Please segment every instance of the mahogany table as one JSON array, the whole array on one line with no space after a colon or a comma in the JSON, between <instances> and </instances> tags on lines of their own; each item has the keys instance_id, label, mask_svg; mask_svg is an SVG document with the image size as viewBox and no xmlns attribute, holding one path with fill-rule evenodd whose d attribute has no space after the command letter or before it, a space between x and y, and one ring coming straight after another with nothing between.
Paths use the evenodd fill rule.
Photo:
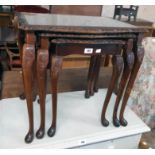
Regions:
<instances>
[{"instance_id":1,"label":"mahogany table","mask_svg":"<svg viewBox=\"0 0 155 155\"><path fill-rule=\"evenodd\" d=\"M91 37L93 41L98 35L101 39L102 38L110 39L112 35L116 39L120 38L124 40L124 36L129 36L125 38L127 41L126 47L126 51L124 55L124 64L123 75L119 87L119 89L116 100L117 104L118 104L121 98L124 90L124 95L123 97L119 120L120 124L126 126L127 122L124 118L124 111L132 88L138 71L142 61L144 53L143 47L141 46L141 42L143 38L143 34L147 31L146 29L137 27L126 23L103 17L80 16L68 15L41 14L21 13L17 14L18 18L19 42L19 46L22 58L23 79L25 92L27 103L29 118L29 129L28 133L25 138L25 141L28 143L32 141L34 136L33 117L33 108L32 89L34 81L34 67L36 58L39 63L37 63L37 72L38 78L40 75L40 80L45 81L45 72L49 59L49 55L55 55L54 61L57 61L56 70L57 75L61 69L61 58L55 53L48 52L51 47L51 43L52 39L47 34L68 35L80 35L80 37L87 35L87 38ZM108 122L105 117L106 107L103 107L103 110L101 118L103 125L108 125ZM110 99L110 91L108 96L105 100L104 106L107 106ZM45 100L45 91L39 94ZM44 136L44 131L40 132L41 136L37 136L38 138ZM54 104L56 103L56 99L53 98ZM54 136L55 132L55 128L52 132ZM130 35L136 36L134 37L129 37ZM126 82L127 83L126 90L125 88ZM133 50L132 47L132 41L133 43ZM105 35L107 37L101 37ZM70 37L71 40L74 37ZM70 54L75 54L73 53L67 53ZM45 86L41 83L40 85ZM109 87L112 85L110 83ZM109 46L107 49L111 47ZM44 101L40 101L43 103ZM56 80L57 83L57 77Z\"/></svg>"}]
</instances>

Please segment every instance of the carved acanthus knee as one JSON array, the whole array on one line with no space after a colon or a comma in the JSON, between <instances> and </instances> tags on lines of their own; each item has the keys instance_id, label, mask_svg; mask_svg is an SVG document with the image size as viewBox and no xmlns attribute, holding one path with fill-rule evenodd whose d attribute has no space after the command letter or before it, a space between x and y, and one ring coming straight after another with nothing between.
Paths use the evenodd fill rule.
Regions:
<instances>
[{"instance_id":1,"label":"carved acanthus knee","mask_svg":"<svg viewBox=\"0 0 155 155\"><path fill-rule=\"evenodd\" d=\"M59 73L62 69L62 62L63 60L61 56L52 56L51 61L51 66L52 64L51 68L52 74L53 77L57 77Z\"/></svg>"},{"instance_id":2,"label":"carved acanthus knee","mask_svg":"<svg viewBox=\"0 0 155 155\"><path fill-rule=\"evenodd\" d=\"M24 68L26 66L30 66L31 67L35 59L35 49L34 45L30 44L24 44L23 49L24 52L23 52L22 67Z\"/></svg>"},{"instance_id":3,"label":"carved acanthus knee","mask_svg":"<svg viewBox=\"0 0 155 155\"><path fill-rule=\"evenodd\" d=\"M38 53L37 60L37 66L39 66L39 69L45 69L47 67L49 58L49 54L48 50L39 49L37 55Z\"/></svg>"}]
</instances>

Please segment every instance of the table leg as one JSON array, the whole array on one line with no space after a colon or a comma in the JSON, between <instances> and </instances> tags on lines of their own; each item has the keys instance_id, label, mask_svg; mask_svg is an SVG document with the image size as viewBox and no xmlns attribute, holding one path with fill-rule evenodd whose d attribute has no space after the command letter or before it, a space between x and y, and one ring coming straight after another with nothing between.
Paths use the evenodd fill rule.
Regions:
<instances>
[{"instance_id":1,"label":"table leg","mask_svg":"<svg viewBox=\"0 0 155 155\"><path fill-rule=\"evenodd\" d=\"M56 131L56 125L57 109L57 86L59 74L62 68L62 64L63 60L61 56L52 56L51 59L51 79L52 87L51 85L52 91L52 122L51 126L48 131L48 136L50 137L54 136L54 135Z\"/></svg>"},{"instance_id":2,"label":"table leg","mask_svg":"<svg viewBox=\"0 0 155 155\"><path fill-rule=\"evenodd\" d=\"M113 66L113 71L110 83L109 84L108 90L106 96L103 107L102 112L101 118L101 122L103 126L107 126L109 125L109 121L106 118L106 113L107 109L112 93L115 86L115 82L116 83L121 72L123 67L123 60L122 56L118 55L114 55L116 56L113 56L112 60Z\"/></svg>"},{"instance_id":3,"label":"table leg","mask_svg":"<svg viewBox=\"0 0 155 155\"><path fill-rule=\"evenodd\" d=\"M98 81L100 69L101 62L102 56L100 55L98 55L96 60L96 64L95 68L94 73L95 76L93 81L92 88L94 92L98 92Z\"/></svg>"},{"instance_id":4,"label":"table leg","mask_svg":"<svg viewBox=\"0 0 155 155\"><path fill-rule=\"evenodd\" d=\"M127 85L123 99L121 108L120 113L119 120L120 118L120 123L122 126L126 126L127 124L127 122L124 117L124 113L127 102L130 95L131 91L132 88L137 75L139 69L141 65L144 55L144 49L141 45L141 43L143 36L141 35L138 36L137 46L136 50L134 49L135 60L133 68L131 72L131 74Z\"/></svg>"},{"instance_id":5,"label":"table leg","mask_svg":"<svg viewBox=\"0 0 155 155\"><path fill-rule=\"evenodd\" d=\"M36 99L37 93L37 89L36 76L36 72L37 74L36 69L36 64L34 61L34 65L32 67L33 72L31 73L33 74L32 79L32 97L33 103ZM26 98L26 96L24 92L20 94L19 97L21 100L25 100Z\"/></svg>"},{"instance_id":6,"label":"table leg","mask_svg":"<svg viewBox=\"0 0 155 155\"><path fill-rule=\"evenodd\" d=\"M119 86L119 88L117 94L116 100L113 112L113 124L117 127L121 126L120 125L119 119L117 117L118 112L118 108L120 103L121 97L122 99L123 92L127 83L129 76L133 67L134 61L134 53L132 52L133 44L133 40L131 39L129 39L125 48L124 49L123 53L124 63L124 67L123 72Z\"/></svg>"},{"instance_id":7,"label":"table leg","mask_svg":"<svg viewBox=\"0 0 155 155\"><path fill-rule=\"evenodd\" d=\"M92 56L97 58L95 58L93 64L94 66L92 68L92 74L90 74L90 77L91 81L90 79L90 84L89 89L88 87L91 96L93 96L95 91L96 93L98 90L98 81L100 66L102 56L100 55L95 55L97 56Z\"/></svg>"},{"instance_id":8,"label":"table leg","mask_svg":"<svg viewBox=\"0 0 155 155\"><path fill-rule=\"evenodd\" d=\"M36 99L37 93L37 89L36 76L36 64L35 62L32 69L33 71L32 75L33 73L32 80L32 97L33 103ZM24 92L23 93L19 95L19 97L21 100L25 100L26 98L26 96Z\"/></svg>"},{"instance_id":9,"label":"table leg","mask_svg":"<svg viewBox=\"0 0 155 155\"><path fill-rule=\"evenodd\" d=\"M48 45L48 39L46 38L42 38L41 41L41 48L38 50L37 55L37 82L39 98L40 100L39 99L40 107L40 114L41 118L40 127L37 132L36 135L37 138L39 139L43 138L45 131L45 107L46 91L46 70L48 63L49 58Z\"/></svg>"},{"instance_id":10,"label":"table leg","mask_svg":"<svg viewBox=\"0 0 155 155\"><path fill-rule=\"evenodd\" d=\"M32 141L34 137L34 131L33 114L33 109L32 92L32 69L34 64L35 58L35 38L34 34L30 33L29 35L29 32L26 36L26 42L23 47L22 60L23 77L24 87L26 98L28 111L29 123L29 130L25 138L25 142L28 143L32 142Z\"/></svg>"},{"instance_id":11,"label":"table leg","mask_svg":"<svg viewBox=\"0 0 155 155\"><path fill-rule=\"evenodd\" d=\"M110 55L107 55L105 56L104 67L108 67L109 65L110 59Z\"/></svg>"},{"instance_id":12,"label":"table leg","mask_svg":"<svg viewBox=\"0 0 155 155\"><path fill-rule=\"evenodd\" d=\"M24 32L20 30L18 32L18 44L17 42L18 46L21 60L21 65L22 63L22 53L23 49L24 39L25 39L23 33L24 35ZM34 71L33 72L33 101L37 100L36 99L36 79L35 81L36 77L35 79L36 73L35 64L33 67ZM24 92L18 96L20 97L19 98L22 100L26 99L25 93Z\"/></svg>"},{"instance_id":13,"label":"table leg","mask_svg":"<svg viewBox=\"0 0 155 155\"><path fill-rule=\"evenodd\" d=\"M91 56L89 68L87 80L87 88L85 92L85 98L88 98L95 93L92 92L95 92L91 90L91 86L93 81L93 77L95 65L96 60L96 56L94 55L95 56Z\"/></svg>"},{"instance_id":14,"label":"table leg","mask_svg":"<svg viewBox=\"0 0 155 155\"><path fill-rule=\"evenodd\" d=\"M22 65L22 58L23 54L22 56L23 49L24 39L24 35L22 34L25 34L21 31L18 31L18 44L17 42L19 51L20 54L21 62ZM23 93L19 95L19 97L22 101L23 100L26 98L24 91Z\"/></svg>"}]
</instances>

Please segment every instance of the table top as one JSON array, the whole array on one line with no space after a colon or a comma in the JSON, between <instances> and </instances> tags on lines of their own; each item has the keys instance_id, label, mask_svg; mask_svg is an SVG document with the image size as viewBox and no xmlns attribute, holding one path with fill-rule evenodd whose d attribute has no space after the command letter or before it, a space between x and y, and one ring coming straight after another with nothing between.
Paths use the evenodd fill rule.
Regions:
<instances>
[{"instance_id":1,"label":"table top","mask_svg":"<svg viewBox=\"0 0 155 155\"><path fill-rule=\"evenodd\" d=\"M119 33L138 32L144 32L148 31L146 29L131 25L131 24L126 23L112 19L104 17L90 16L85 16L69 15L49 14L21 13L17 13L18 21L18 28L23 30L32 31L39 31L58 32L78 33L104 33L116 33L121 32Z\"/></svg>"}]
</instances>

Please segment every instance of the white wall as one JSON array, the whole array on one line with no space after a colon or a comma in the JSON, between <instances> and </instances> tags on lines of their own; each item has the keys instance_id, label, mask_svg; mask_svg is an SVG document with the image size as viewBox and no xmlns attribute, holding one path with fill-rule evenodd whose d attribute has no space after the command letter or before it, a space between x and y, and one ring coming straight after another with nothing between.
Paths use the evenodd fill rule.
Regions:
<instances>
[{"instance_id":1,"label":"white wall","mask_svg":"<svg viewBox=\"0 0 155 155\"><path fill-rule=\"evenodd\" d=\"M140 18L145 19L151 21L153 21L154 22L154 26L155 28L155 5L140 5L139 8L137 18ZM102 11L102 16L111 17L113 17L114 11L114 5L104 5Z\"/></svg>"}]
</instances>

